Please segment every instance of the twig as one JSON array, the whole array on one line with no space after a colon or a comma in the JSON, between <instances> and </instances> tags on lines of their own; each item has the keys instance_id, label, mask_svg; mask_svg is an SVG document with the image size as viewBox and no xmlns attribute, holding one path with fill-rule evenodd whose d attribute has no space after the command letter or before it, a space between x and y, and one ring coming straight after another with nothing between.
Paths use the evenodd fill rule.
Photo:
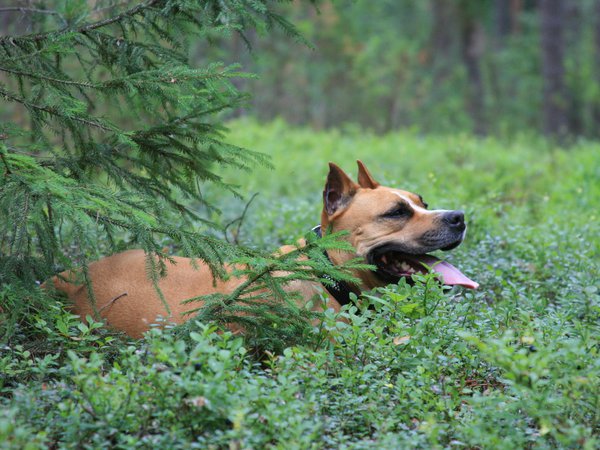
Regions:
<instances>
[{"instance_id":1,"label":"twig","mask_svg":"<svg viewBox=\"0 0 600 450\"><path fill-rule=\"evenodd\" d=\"M87 87L92 88L97 87L93 83L81 82L69 80L60 79L41 75L33 73L25 72L7 68L0 66L0 71L2 71L20 76L38 79L68 85L74 85L80 87Z\"/></svg>"},{"instance_id":2,"label":"twig","mask_svg":"<svg viewBox=\"0 0 600 450\"><path fill-rule=\"evenodd\" d=\"M106 131L115 131L115 129L109 127L99 122L78 117L62 114L55 109L35 104L14 95L5 90L0 88L0 96L3 96L5 99L19 103L28 108L30 108L45 112L51 115L56 116L62 117L66 119L72 120L89 126L93 126L102 129Z\"/></svg>"},{"instance_id":3,"label":"twig","mask_svg":"<svg viewBox=\"0 0 600 450\"><path fill-rule=\"evenodd\" d=\"M89 405L87 405L83 404L82 407L83 410L93 417L96 418L98 417L93 408Z\"/></svg>"},{"instance_id":4,"label":"twig","mask_svg":"<svg viewBox=\"0 0 600 450\"><path fill-rule=\"evenodd\" d=\"M98 313L102 312L104 309L109 307L113 304L119 299L123 297L129 295L127 294L129 293L125 292L123 293L122 293L110 300L108 303L98 310Z\"/></svg>"},{"instance_id":5,"label":"twig","mask_svg":"<svg viewBox=\"0 0 600 450\"><path fill-rule=\"evenodd\" d=\"M9 175L13 173L12 172L4 154L2 153L0 153L0 157L2 160L6 168L6 170L5 175Z\"/></svg>"},{"instance_id":6,"label":"twig","mask_svg":"<svg viewBox=\"0 0 600 450\"><path fill-rule=\"evenodd\" d=\"M112 24L112 23L117 22L128 16L132 16L140 12L153 6L161 0L151 0L145 4L141 4L134 7L114 17L90 24L86 26L82 27L77 30L79 33L83 33Z\"/></svg>"},{"instance_id":7,"label":"twig","mask_svg":"<svg viewBox=\"0 0 600 450\"><path fill-rule=\"evenodd\" d=\"M4 7L0 8L0 13L5 12L31 12L35 13L55 15L59 15L59 13L55 10L50 10L35 8L15 6L11 6L7 7Z\"/></svg>"},{"instance_id":8,"label":"twig","mask_svg":"<svg viewBox=\"0 0 600 450\"><path fill-rule=\"evenodd\" d=\"M125 5L131 3L131 0L123 0L123 1L105 6L100 7L98 6L94 6L94 8L89 12L92 14L96 15L105 11L113 8L117 8Z\"/></svg>"},{"instance_id":9,"label":"twig","mask_svg":"<svg viewBox=\"0 0 600 450\"><path fill-rule=\"evenodd\" d=\"M127 17L133 16L143 11L152 7L156 4L165 0L151 0L147 2L140 4L113 17L88 24L74 30L77 33L85 34L86 33L122 20ZM19 37L19 39L26 39L36 41L41 41L53 35L70 31L67 27L66 27L58 31L54 31ZM15 38L11 36L7 36L7 37L0 39L0 43Z\"/></svg>"},{"instance_id":10,"label":"twig","mask_svg":"<svg viewBox=\"0 0 600 450\"><path fill-rule=\"evenodd\" d=\"M234 244L239 244L239 234L245 217L250 205L253 201L259 194L257 191L246 204L241 216L233 220L226 225L224 229L225 239L230 243L227 233L228 228L235 223L238 222L238 226L236 231L233 237Z\"/></svg>"}]
</instances>

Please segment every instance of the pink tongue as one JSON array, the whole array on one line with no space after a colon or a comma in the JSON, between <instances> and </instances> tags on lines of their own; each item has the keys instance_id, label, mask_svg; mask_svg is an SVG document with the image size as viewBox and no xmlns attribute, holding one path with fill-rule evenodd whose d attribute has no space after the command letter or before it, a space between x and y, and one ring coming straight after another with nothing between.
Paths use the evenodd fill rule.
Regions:
<instances>
[{"instance_id":1,"label":"pink tongue","mask_svg":"<svg viewBox=\"0 0 600 450\"><path fill-rule=\"evenodd\" d=\"M449 286L456 285L460 285L472 289L477 289L479 285L478 283L470 279L454 266L447 262L429 255L418 256L417 262L423 263L433 269L431 270L442 276L442 280L444 284Z\"/></svg>"}]
</instances>

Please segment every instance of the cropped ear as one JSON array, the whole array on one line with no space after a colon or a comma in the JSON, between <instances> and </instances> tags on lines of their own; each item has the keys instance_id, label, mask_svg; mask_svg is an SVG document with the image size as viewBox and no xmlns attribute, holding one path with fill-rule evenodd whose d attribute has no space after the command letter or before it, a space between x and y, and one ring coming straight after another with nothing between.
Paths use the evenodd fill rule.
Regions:
<instances>
[{"instance_id":1,"label":"cropped ear","mask_svg":"<svg viewBox=\"0 0 600 450\"><path fill-rule=\"evenodd\" d=\"M373 179L366 167L360 160L357 160L358 168L358 182L360 187L374 189L380 186L378 182Z\"/></svg>"},{"instance_id":2,"label":"cropped ear","mask_svg":"<svg viewBox=\"0 0 600 450\"><path fill-rule=\"evenodd\" d=\"M323 194L324 206L326 213L330 216L339 210L347 206L359 187L356 183L351 180L345 172L334 163L329 163L329 167L330 169Z\"/></svg>"}]
</instances>

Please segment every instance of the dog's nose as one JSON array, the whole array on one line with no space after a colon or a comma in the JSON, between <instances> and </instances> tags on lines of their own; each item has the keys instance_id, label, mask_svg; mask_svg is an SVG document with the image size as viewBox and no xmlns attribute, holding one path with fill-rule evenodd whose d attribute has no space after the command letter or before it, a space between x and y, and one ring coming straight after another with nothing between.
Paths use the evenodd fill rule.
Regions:
<instances>
[{"instance_id":1,"label":"dog's nose","mask_svg":"<svg viewBox=\"0 0 600 450\"><path fill-rule=\"evenodd\" d=\"M466 227L464 219L464 212L459 210L454 211L450 211L445 213L442 219L444 223L448 225L449 227L458 231L463 231Z\"/></svg>"}]
</instances>

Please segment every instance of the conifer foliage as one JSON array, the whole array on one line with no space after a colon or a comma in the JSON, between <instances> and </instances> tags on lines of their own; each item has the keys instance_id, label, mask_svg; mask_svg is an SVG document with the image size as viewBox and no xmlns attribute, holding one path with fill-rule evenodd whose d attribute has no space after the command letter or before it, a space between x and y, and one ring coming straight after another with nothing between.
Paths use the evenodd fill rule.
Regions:
<instances>
[{"instance_id":1,"label":"conifer foliage","mask_svg":"<svg viewBox=\"0 0 600 450\"><path fill-rule=\"evenodd\" d=\"M94 2L78 0L46 2L44 9L25 6L0 7L0 14L17 11L27 17L30 31L0 36L0 115L15 118L0 124L0 284L10 283L3 310L10 311L12 324L31 303L20 298L30 297L28 287L66 268L79 268L93 304L95 300L87 274L87 261L129 247L142 247L147 254L147 273L164 303L157 281L165 274L166 242L181 255L206 261L216 276L227 276L222 263L233 262L237 272L248 280L231 294L208 297L200 320L224 323L240 322L258 346L278 347L305 334L312 314L308 308L299 308L283 287L294 281L325 276L353 281L346 269L367 267L357 260L341 268L334 268L322 255L326 248L353 250L334 235L317 240L309 234L307 245L288 255L273 257L268 252L231 245L211 232L216 226L197 208L216 209L202 195L201 182L236 193L235 187L223 181L217 173L222 165L245 169L257 164L269 164L264 155L225 143L221 113L238 105L247 97L232 84L232 77L248 76L231 66L215 63L200 68L189 65L188 56L192 43L254 28L264 31L276 26L301 41L294 27L272 10L269 0L155 0Z\"/></svg>"},{"instance_id":2,"label":"conifer foliage","mask_svg":"<svg viewBox=\"0 0 600 450\"><path fill-rule=\"evenodd\" d=\"M118 240L141 247L148 253L159 253L165 236L172 240L183 255L203 258L217 271L221 262L238 251L222 241L193 231L189 224L203 222L189 207L190 201L203 202L199 183L208 182L233 191L215 172L217 165L244 168L267 161L260 154L224 143L218 113L239 105L245 96L232 85L231 77L244 76L237 68L216 63L200 68L188 64L190 42L254 28L269 29L273 24L297 36L294 28L272 10L269 0L193 0L99 1L73 0L40 2L45 6L32 8L29 2L0 8L0 14L21 14L28 26L24 34L12 31L0 36L0 103L3 116L15 118L0 124L0 280L41 280L58 267L71 267L73 259L84 266L90 256L116 249ZM149 268L149 276L158 277L160 264Z\"/></svg>"}]
</instances>

